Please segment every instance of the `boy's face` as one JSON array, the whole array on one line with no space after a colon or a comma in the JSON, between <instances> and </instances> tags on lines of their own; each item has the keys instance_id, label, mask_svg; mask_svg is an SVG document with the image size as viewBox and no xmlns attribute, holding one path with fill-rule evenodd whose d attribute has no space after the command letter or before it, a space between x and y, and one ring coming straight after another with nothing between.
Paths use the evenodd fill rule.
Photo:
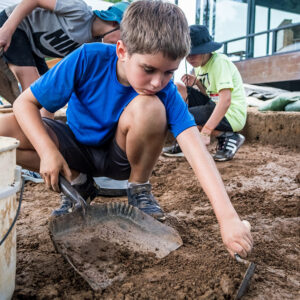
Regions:
<instances>
[{"instance_id":1,"label":"boy's face","mask_svg":"<svg viewBox=\"0 0 300 300\"><path fill-rule=\"evenodd\" d=\"M135 53L130 56L127 51L125 46L122 41L118 41L117 46L117 53L121 67L117 71L119 81L123 84L132 86L138 94L149 95L154 95L165 87L173 76L174 72L178 67L181 59L173 60L164 56L161 52L153 55L151 54L139 54Z\"/></svg>"},{"instance_id":2,"label":"boy's face","mask_svg":"<svg viewBox=\"0 0 300 300\"><path fill-rule=\"evenodd\" d=\"M197 67L205 65L205 58L206 54L196 54L194 55L188 55L187 58L186 58L189 63L190 64L194 67Z\"/></svg>"}]
</instances>

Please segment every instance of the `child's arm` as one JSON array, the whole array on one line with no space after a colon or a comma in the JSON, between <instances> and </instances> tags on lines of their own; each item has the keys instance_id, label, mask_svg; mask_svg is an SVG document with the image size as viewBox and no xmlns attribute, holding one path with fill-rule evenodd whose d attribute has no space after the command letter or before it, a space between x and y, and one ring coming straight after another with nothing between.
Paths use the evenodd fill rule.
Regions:
<instances>
[{"instance_id":1,"label":"child's arm","mask_svg":"<svg viewBox=\"0 0 300 300\"><path fill-rule=\"evenodd\" d=\"M213 132L216 127L220 122L225 115L231 103L231 90L229 89L222 89L219 93L219 100L213 112L210 117L205 124L200 132L204 134L204 136L210 135ZM204 140L205 144L209 144L210 142L210 137L209 139L205 141Z\"/></svg>"},{"instance_id":2,"label":"child's arm","mask_svg":"<svg viewBox=\"0 0 300 300\"><path fill-rule=\"evenodd\" d=\"M215 164L202 141L198 129L195 127L190 127L177 136L177 140L184 154L195 173L202 187L209 199L214 211L220 226L221 234L224 244L232 256L236 253L245 258L250 251L251 251L253 242L250 230L242 223L229 198L226 191L220 175Z\"/></svg>"},{"instance_id":3,"label":"child's arm","mask_svg":"<svg viewBox=\"0 0 300 300\"><path fill-rule=\"evenodd\" d=\"M5 52L7 50L10 44L12 36L15 31L22 20L36 8L39 7L44 8L50 10L54 10L56 4L56 0L24 0L18 4L12 13L7 20L3 25L0 30L0 47L3 47Z\"/></svg>"},{"instance_id":4,"label":"child's arm","mask_svg":"<svg viewBox=\"0 0 300 300\"><path fill-rule=\"evenodd\" d=\"M71 172L65 160L59 151L54 141L50 137L43 124L39 110L41 107L29 88L28 88L17 98L13 105L15 116L22 130L36 151L40 159L40 172L47 186L58 192L59 191L58 184L58 175L61 171L70 182L71 180ZM51 136L55 141L56 137ZM20 150L26 150L25 148Z\"/></svg>"},{"instance_id":5,"label":"child's arm","mask_svg":"<svg viewBox=\"0 0 300 300\"><path fill-rule=\"evenodd\" d=\"M187 86L191 86L191 87L195 85L198 87L201 93L207 96L206 90L205 88L199 80L197 80L197 77L195 75L194 70L192 70L191 74L187 74L183 75L181 79L183 83Z\"/></svg>"}]
</instances>

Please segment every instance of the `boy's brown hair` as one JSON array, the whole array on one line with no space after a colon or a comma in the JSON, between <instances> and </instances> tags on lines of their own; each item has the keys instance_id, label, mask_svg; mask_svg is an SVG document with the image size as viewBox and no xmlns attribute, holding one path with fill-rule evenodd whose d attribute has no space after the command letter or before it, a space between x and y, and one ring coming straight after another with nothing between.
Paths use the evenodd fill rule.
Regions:
<instances>
[{"instance_id":1,"label":"boy's brown hair","mask_svg":"<svg viewBox=\"0 0 300 300\"><path fill-rule=\"evenodd\" d=\"M161 1L153 0L143 0L134 2L127 8L121 23L121 39L124 43L130 56L135 53L144 54L155 54L159 52L163 52L163 55L171 59L176 59L185 57L189 53L190 45L190 39L188 23L184 14L180 8L173 4Z\"/></svg>"}]
</instances>

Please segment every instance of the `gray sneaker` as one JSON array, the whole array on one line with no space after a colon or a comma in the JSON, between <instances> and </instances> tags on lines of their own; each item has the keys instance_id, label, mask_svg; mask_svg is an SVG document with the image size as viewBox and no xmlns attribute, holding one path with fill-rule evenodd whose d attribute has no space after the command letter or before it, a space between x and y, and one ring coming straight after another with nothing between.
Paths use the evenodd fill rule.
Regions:
<instances>
[{"instance_id":1,"label":"gray sneaker","mask_svg":"<svg viewBox=\"0 0 300 300\"><path fill-rule=\"evenodd\" d=\"M27 181L31 181L35 183L43 183L44 181L40 174L36 172L25 169L22 169L22 177L24 178L25 182Z\"/></svg>"},{"instance_id":2,"label":"gray sneaker","mask_svg":"<svg viewBox=\"0 0 300 300\"><path fill-rule=\"evenodd\" d=\"M55 217L61 216L66 214L72 212L74 207L72 200L70 199L66 196L62 194L61 195L61 206L57 209L53 210L51 215Z\"/></svg>"},{"instance_id":3,"label":"gray sneaker","mask_svg":"<svg viewBox=\"0 0 300 300\"><path fill-rule=\"evenodd\" d=\"M88 174L86 182L82 184L73 185L73 186L82 197L83 197L87 204L90 204L98 194L99 192L99 188L96 184L92 177ZM66 196L62 194L61 195L61 206L57 209L56 209L52 212L52 216L59 216L72 212L75 207L75 206L71 199Z\"/></svg>"},{"instance_id":4,"label":"gray sneaker","mask_svg":"<svg viewBox=\"0 0 300 300\"><path fill-rule=\"evenodd\" d=\"M163 148L163 155L170 157L184 157L184 155L178 143L177 142L172 145L173 146Z\"/></svg>"},{"instance_id":5,"label":"gray sneaker","mask_svg":"<svg viewBox=\"0 0 300 300\"><path fill-rule=\"evenodd\" d=\"M161 221L165 220L165 215L163 211L151 192L151 188L152 188L150 183L145 183L147 184L139 184L130 186L127 190L128 198L128 204L129 204L138 208L145 213L149 215L150 215L156 219Z\"/></svg>"}]
</instances>

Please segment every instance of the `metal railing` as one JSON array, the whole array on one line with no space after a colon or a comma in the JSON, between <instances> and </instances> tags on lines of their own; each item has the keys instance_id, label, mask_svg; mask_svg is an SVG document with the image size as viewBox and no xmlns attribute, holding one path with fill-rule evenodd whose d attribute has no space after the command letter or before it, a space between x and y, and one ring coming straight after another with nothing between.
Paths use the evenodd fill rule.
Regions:
<instances>
[{"instance_id":1,"label":"metal railing","mask_svg":"<svg viewBox=\"0 0 300 300\"><path fill-rule=\"evenodd\" d=\"M246 39L246 44L251 45L252 45L251 49L246 49L249 47L245 47L244 55L240 55L241 60L242 59L253 58L254 38L261 35L267 34L266 47L266 56L270 55L269 52L269 38L271 33L272 35L272 42L271 55L275 54L276 53L277 35L278 31L284 30L300 26L300 21L299 23L295 23L281 26L280 27L256 33L250 34L247 35L242 37L236 38L229 40L223 42L223 52L228 55L230 55L230 53L228 53L228 44L234 42L241 40ZM240 51L241 53L244 51ZM290 52L292 51L288 51L286 52Z\"/></svg>"}]
</instances>

